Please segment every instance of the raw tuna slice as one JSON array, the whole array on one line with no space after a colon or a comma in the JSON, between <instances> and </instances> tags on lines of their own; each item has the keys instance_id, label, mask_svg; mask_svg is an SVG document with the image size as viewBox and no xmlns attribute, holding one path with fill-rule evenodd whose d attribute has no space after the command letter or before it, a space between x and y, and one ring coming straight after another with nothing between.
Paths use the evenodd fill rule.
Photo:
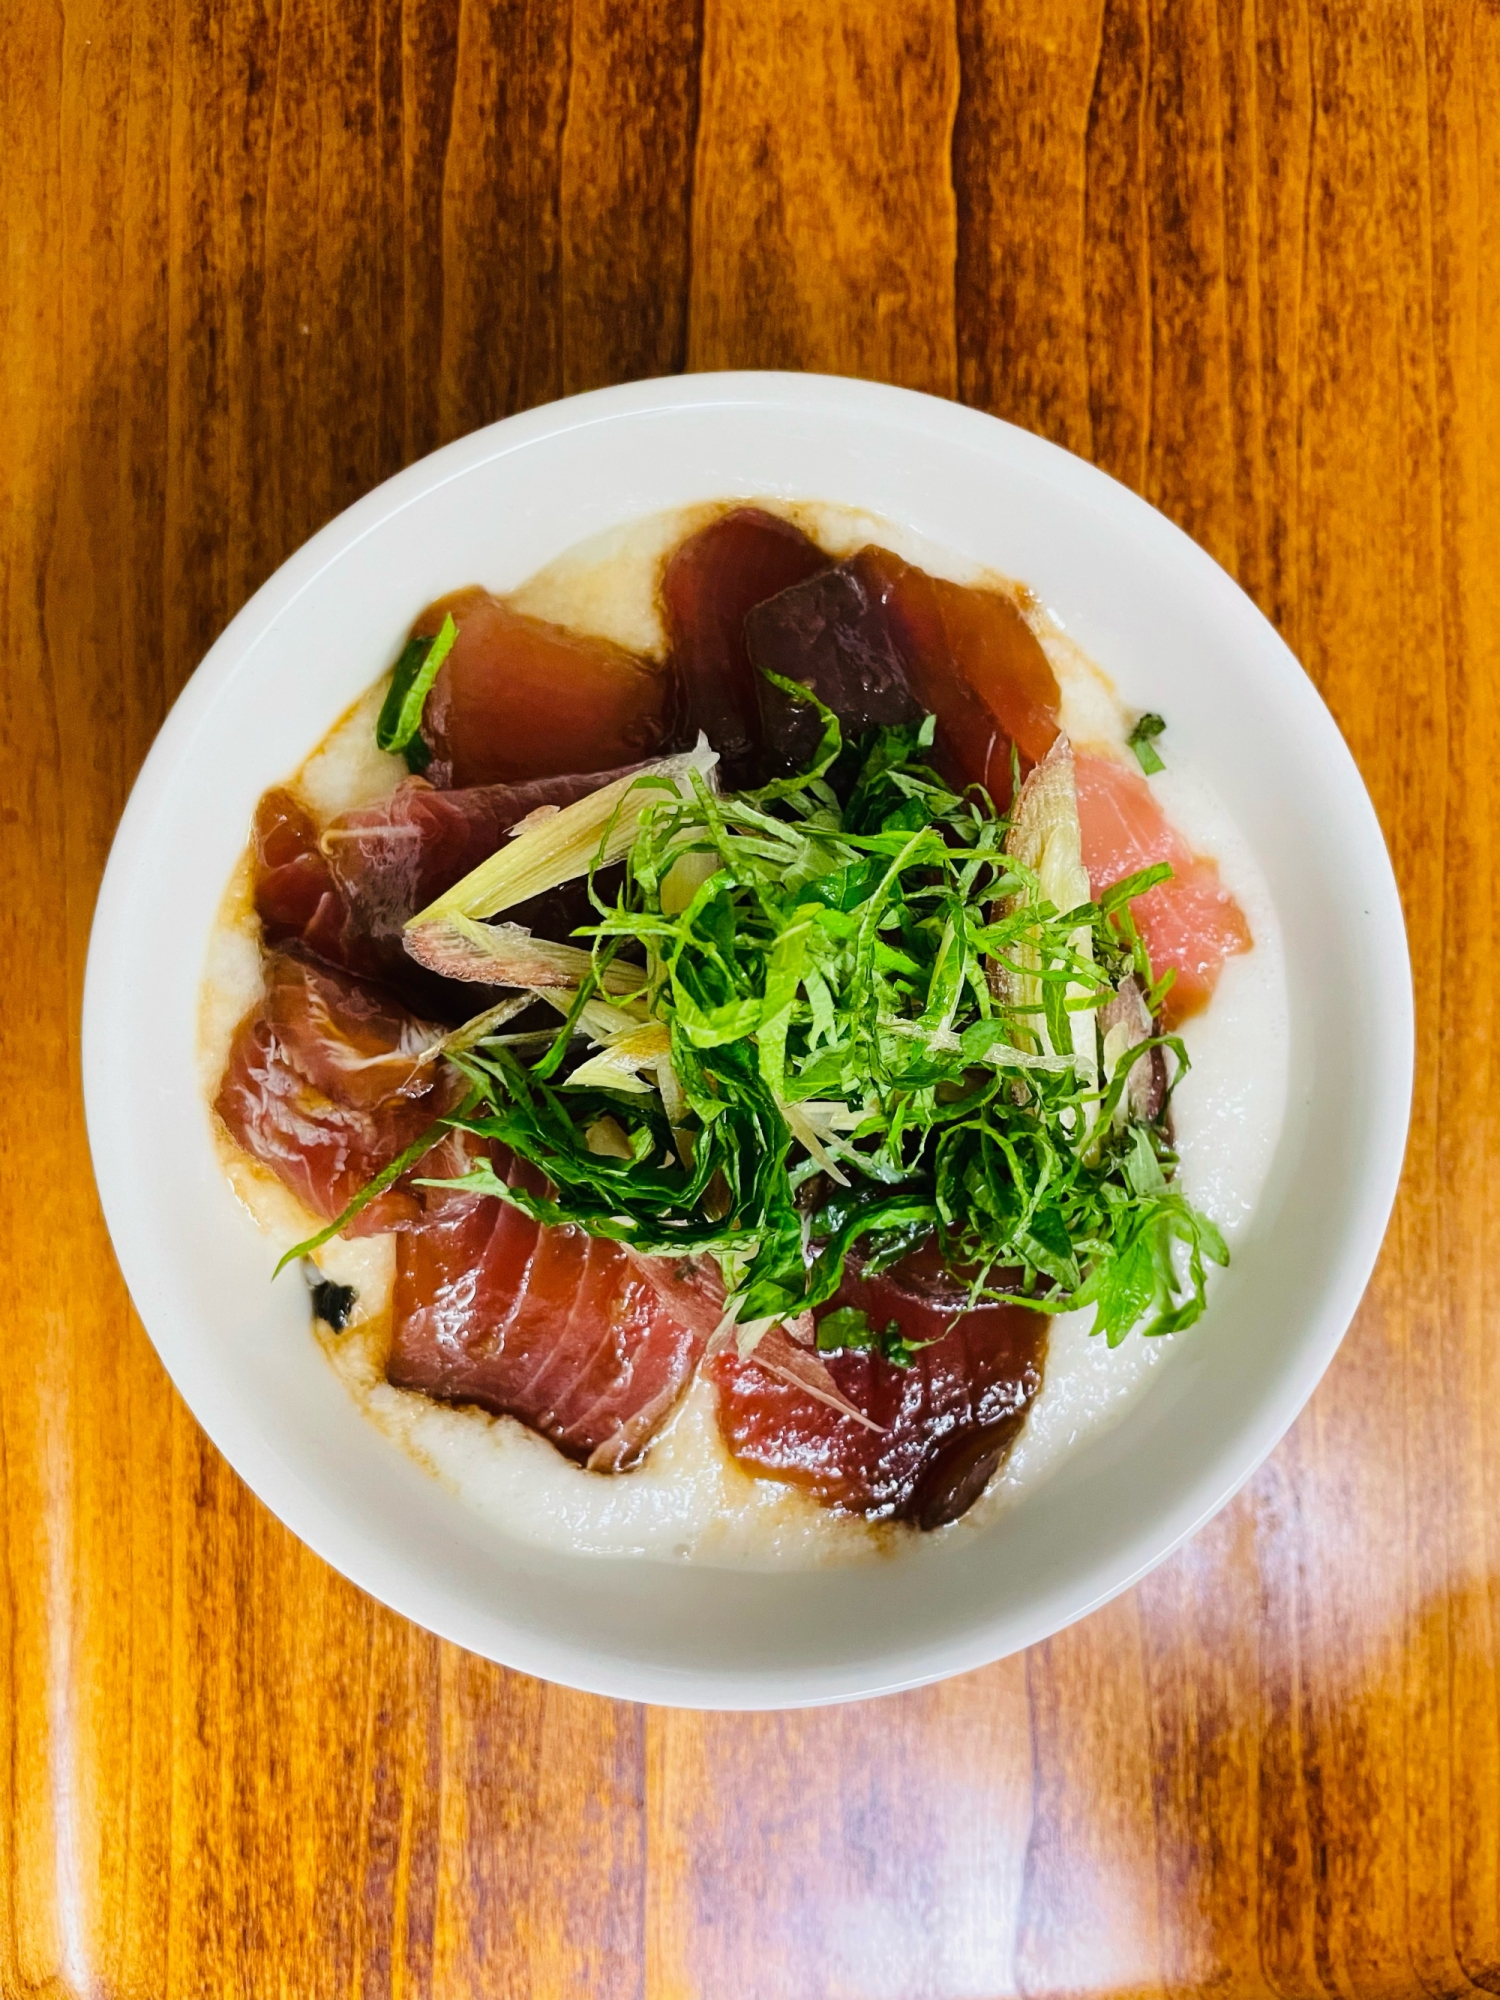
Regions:
<instances>
[{"instance_id":1,"label":"raw tuna slice","mask_svg":"<svg viewBox=\"0 0 1500 2000\"><path fill-rule=\"evenodd\" d=\"M441 978L409 959L401 939L406 921L500 847L518 822L541 807L563 807L637 765L601 773L563 776L526 783L437 792L423 778L407 778L382 802L338 816L322 831L293 794L280 788L263 795L255 820L256 906L268 944L298 941L328 963L382 981L418 1011L444 1021L462 1021L498 996L488 989ZM597 917L582 880L507 911L507 919L560 942ZM607 895L612 877L608 870L599 883Z\"/></svg>"},{"instance_id":2,"label":"raw tuna slice","mask_svg":"<svg viewBox=\"0 0 1500 2000\"><path fill-rule=\"evenodd\" d=\"M636 1462L690 1380L723 1303L714 1276L700 1278L693 1267L635 1258L623 1248L570 1227L542 1227L509 1204L488 1198L469 1212L444 1215L399 1239L393 1337L387 1372L392 1385L519 1419L571 1458L599 1471L622 1471ZM531 1171L510 1161L513 1185Z\"/></svg>"},{"instance_id":3,"label":"raw tuna slice","mask_svg":"<svg viewBox=\"0 0 1500 2000\"><path fill-rule=\"evenodd\" d=\"M668 670L602 638L581 634L519 612L481 588L468 588L434 603L415 621L414 636L434 635L451 613L459 634L425 702L421 731L434 756L427 775L444 790L583 772L598 772L650 757L666 746L676 724L674 682Z\"/></svg>"},{"instance_id":4,"label":"raw tuna slice","mask_svg":"<svg viewBox=\"0 0 1500 2000\"><path fill-rule=\"evenodd\" d=\"M337 906L337 890L326 859L320 851L318 827L311 814L291 792L278 786L261 795L251 831L255 861L255 904L268 944L302 937L318 922L324 898L333 898L335 922L342 924L343 912Z\"/></svg>"},{"instance_id":5,"label":"raw tuna slice","mask_svg":"<svg viewBox=\"0 0 1500 2000\"><path fill-rule=\"evenodd\" d=\"M861 1308L875 1328L896 1320L912 1341L932 1341L905 1370L873 1354L839 1352L822 1356L841 1394L880 1428L869 1428L730 1349L708 1363L717 1386L720 1430L731 1452L748 1471L798 1484L838 1511L910 1521L927 1530L956 1519L974 1503L1016 1437L1042 1381L1046 1341L1046 1316L1018 1305L985 1306L965 1314L935 1300L929 1273L907 1286L899 1268L883 1277L848 1276L834 1304Z\"/></svg>"},{"instance_id":6,"label":"raw tuna slice","mask_svg":"<svg viewBox=\"0 0 1500 2000\"><path fill-rule=\"evenodd\" d=\"M400 946L399 927L395 938L375 935L352 914L344 892L322 848L318 823L293 793L276 787L261 796L253 824L254 902L267 946L299 945L325 964L381 982L421 1014L456 1022L489 1003L485 995L434 975L410 960Z\"/></svg>"},{"instance_id":7,"label":"raw tuna slice","mask_svg":"<svg viewBox=\"0 0 1500 2000\"><path fill-rule=\"evenodd\" d=\"M570 774L519 784L495 784L441 792L419 778L406 779L387 800L337 817L323 832L322 843L336 887L358 934L401 952L401 934L406 921L496 851L525 817L541 809L566 807L604 785L641 768L635 764L585 775ZM577 926L598 921L584 879L509 909L505 919L557 941L565 941ZM598 881L607 894L611 877L608 870Z\"/></svg>"},{"instance_id":8,"label":"raw tuna slice","mask_svg":"<svg viewBox=\"0 0 1500 2000\"><path fill-rule=\"evenodd\" d=\"M954 784L983 783L1002 806L1010 797L1012 743L1019 749L1024 768L1044 757L1058 733L1059 688L1040 644L1015 601L999 590L965 587L932 576L885 550L871 545L846 562L788 589L750 613L744 624L754 666L806 684L838 715L848 735L931 711L939 721L933 759ZM787 766L805 761L817 744L818 719L762 679L758 691L769 753Z\"/></svg>"},{"instance_id":9,"label":"raw tuna slice","mask_svg":"<svg viewBox=\"0 0 1500 2000\"><path fill-rule=\"evenodd\" d=\"M1079 753L1074 761L1084 863L1096 894L1123 877L1165 860L1174 868L1174 878L1135 901L1131 909L1157 975L1172 966L1177 976L1162 1008L1167 1025L1174 1026L1208 1005L1227 957L1250 950L1254 943L1244 913L1220 880L1216 862L1196 855L1167 820L1145 777L1114 760Z\"/></svg>"},{"instance_id":10,"label":"raw tuna slice","mask_svg":"<svg viewBox=\"0 0 1500 2000\"><path fill-rule=\"evenodd\" d=\"M767 754L774 767L789 771L806 766L817 750L822 725L816 711L798 702L763 677L766 671L808 687L838 718L848 742L874 727L896 725L917 719L923 713L913 694L887 615L854 565L841 564L792 587L751 610L744 623L749 656L758 674L757 691Z\"/></svg>"},{"instance_id":11,"label":"raw tuna slice","mask_svg":"<svg viewBox=\"0 0 1500 2000\"><path fill-rule=\"evenodd\" d=\"M395 1002L350 976L283 950L266 959L266 995L237 1031L215 1102L216 1111L240 1147L272 1169L313 1214L332 1220L367 1182L452 1107L461 1087L456 1076L431 1054L439 1033ZM428 1211L420 1192L400 1181L357 1216L348 1233L358 1236L413 1225ZM446 1166L435 1152L419 1170L437 1175L463 1170L461 1162Z\"/></svg>"},{"instance_id":12,"label":"raw tuna slice","mask_svg":"<svg viewBox=\"0 0 1500 2000\"><path fill-rule=\"evenodd\" d=\"M1020 751L1024 769L1046 756L1058 733L1059 687L1047 657L1016 602L1001 590L964 586L934 576L873 545L854 557L851 566L887 619L916 700L938 718L936 760L953 782L983 784L1002 809L1011 796L1011 745Z\"/></svg>"},{"instance_id":13,"label":"raw tuna slice","mask_svg":"<svg viewBox=\"0 0 1500 2000\"><path fill-rule=\"evenodd\" d=\"M689 740L701 729L721 757L720 778L728 789L759 783L764 776L756 676L749 661L745 637L746 615L757 605L829 566L823 551L791 523L752 506L729 511L677 546L665 566L662 587L674 665L685 706Z\"/></svg>"}]
</instances>

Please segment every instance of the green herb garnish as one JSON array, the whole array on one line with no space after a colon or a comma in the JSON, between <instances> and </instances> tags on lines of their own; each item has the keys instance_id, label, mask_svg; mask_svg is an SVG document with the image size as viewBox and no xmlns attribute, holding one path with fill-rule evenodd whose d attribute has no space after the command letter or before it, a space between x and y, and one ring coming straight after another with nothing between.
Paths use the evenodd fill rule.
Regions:
<instances>
[{"instance_id":1,"label":"green herb garnish","mask_svg":"<svg viewBox=\"0 0 1500 2000\"><path fill-rule=\"evenodd\" d=\"M838 1307L822 1316L817 1326L816 1345L819 1352L873 1351L900 1368L909 1368L916 1354L930 1342L914 1342L904 1337L898 1321L892 1318L882 1329L873 1327L864 1311L850 1307Z\"/></svg>"},{"instance_id":2,"label":"green herb garnish","mask_svg":"<svg viewBox=\"0 0 1500 2000\"><path fill-rule=\"evenodd\" d=\"M1138 720L1127 739L1128 746L1135 754L1144 774L1153 775L1165 769L1164 763L1155 748L1153 739L1160 736L1168 725L1160 714L1145 713Z\"/></svg>"},{"instance_id":3,"label":"green herb garnish","mask_svg":"<svg viewBox=\"0 0 1500 2000\"><path fill-rule=\"evenodd\" d=\"M473 1107L474 1097L465 1100L452 1117L439 1120L393 1159L355 1195L340 1214L314 1235L289 1249L278 1262L273 1273L273 1279L290 1263L303 1259L340 1234L360 1213L430 1152L446 1137L453 1124L461 1122L462 1115Z\"/></svg>"},{"instance_id":4,"label":"green herb garnish","mask_svg":"<svg viewBox=\"0 0 1500 2000\"><path fill-rule=\"evenodd\" d=\"M431 750L419 732L424 703L438 672L457 638L457 627L450 613L435 636L414 638L408 642L394 668L392 680L376 724L376 744L383 752L404 753L409 769L420 774L431 762Z\"/></svg>"},{"instance_id":5,"label":"green herb garnish","mask_svg":"<svg viewBox=\"0 0 1500 2000\"><path fill-rule=\"evenodd\" d=\"M582 979L557 1030L541 1048L486 1039L450 1057L470 1085L472 1104L450 1120L509 1149L546 1176L547 1195L508 1185L485 1163L456 1184L505 1199L545 1223L571 1223L649 1254L715 1253L743 1320L790 1316L834 1297L851 1248L876 1269L935 1232L944 1262L967 1275L971 1302L1013 1298L1050 1313L1091 1305L1111 1345L1148 1314L1147 1333L1178 1331L1204 1310L1206 1264L1228 1261L1219 1231L1178 1192L1167 1124L1132 1125L1124 1096L1127 1062L1100 1076L1097 1034L1074 1031L1134 971L1152 992L1151 967L1129 918L1129 901L1164 876L1159 867L1064 911L1006 848L1009 825L981 795L957 796L926 762L933 721L875 732L858 747L852 789L829 781L840 747L837 721L817 702L824 732L813 768L758 792L719 797L696 768L643 796L615 901L595 895L594 972ZM633 1021L596 1031L590 1007L607 963L622 947L646 965ZM629 1089L595 1059L573 1085L591 1040L608 1048L630 1034ZM1131 1062L1162 1046L1186 1069L1181 1041L1163 1036L1130 1052ZM858 1335L855 1318L826 1314L822 1326ZM868 1338L895 1360L886 1332Z\"/></svg>"}]
</instances>

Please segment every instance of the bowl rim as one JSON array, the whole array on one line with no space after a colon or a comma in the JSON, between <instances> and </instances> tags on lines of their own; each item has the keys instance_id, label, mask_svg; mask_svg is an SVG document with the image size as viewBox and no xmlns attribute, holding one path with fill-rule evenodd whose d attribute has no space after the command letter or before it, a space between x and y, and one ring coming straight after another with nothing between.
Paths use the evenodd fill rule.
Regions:
<instances>
[{"instance_id":1,"label":"bowl rim","mask_svg":"<svg viewBox=\"0 0 1500 2000\"><path fill-rule=\"evenodd\" d=\"M586 392L496 422L445 445L377 486L313 535L261 585L215 641L174 702L137 776L110 850L93 917L82 1005L82 1070L88 1138L105 1219L132 1301L172 1381L211 1441L261 1501L300 1539L364 1591L444 1638L495 1659L500 1655L441 1586L404 1572L396 1583L378 1545L308 1487L270 1440L240 1421L211 1360L153 1313L156 1292L148 1258L129 1233L129 1152L112 1126L108 998L123 947L137 870L163 786L206 716L260 639L330 566L389 518L492 459L590 425L682 409L732 405L893 417L954 444L989 446L1122 517L1139 531L1174 544L1173 560L1195 566L1269 634L1285 693L1332 734L1358 790L1346 803L1363 822L1362 843L1379 862L1371 912L1391 974L1382 993L1375 1130L1356 1219L1338 1246L1334 1271L1272 1398L1235 1433L1234 1445L1162 1510L1138 1557L1059 1603L1045 1595L1031 1619L980 1615L937 1665L911 1672L831 1671L816 1688L798 1691L795 1674L733 1676L696 1668L673 1672L617 1654L593 1662L544 1638L506 1645L505 1665L601 1695L709 1709L745 1710L817 1705L899 1691L984 1665L1046 1638L1126 1591L1180 1547L1254 1475L1306 1405L1352 1320L1378 1258L1401 1176L1414 1080L1415 1026L1409 955L1400 900L1380 824L1353 759L1315 686L1258 608L1210 555L1157 509L1108 474L1053 443L981 411L920 392L853 378L777 371L728 371L660 378Z\"/></svg>"}]
</instances>

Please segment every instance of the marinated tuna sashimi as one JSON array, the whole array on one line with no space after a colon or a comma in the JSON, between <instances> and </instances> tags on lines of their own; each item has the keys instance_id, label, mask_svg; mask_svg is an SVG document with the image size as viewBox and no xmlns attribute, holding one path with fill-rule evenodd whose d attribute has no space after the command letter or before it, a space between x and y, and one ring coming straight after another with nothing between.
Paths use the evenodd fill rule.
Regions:
<instances>
[{"instance_id":1,"label":"marinated tuna sashimi","mask_svg":"<svg viewBox=\"0 0 1500 2000\"><path fill-rule=\"evenodd\" d=\"M767 755L778 771L791 771L809 762L817 752L822 725L817 714L765 678L768 673L803 684L836 715L850 740L872 727L892 726L918 719L922 711L914 695L885 609L855 564L847 563L823 571L753 608L744 622L749 657L758 674L757 694Z\"/></svg>"},{"instance_id":2,"label":"marinated tuna sashimi","mask_svg":"<svg viewBox=\"0 0 1500 2000\"><path fill-rule=\"evenodd\" d=\"M580 772L602 772L652 756L668 743L676 721L672 680L664 668L602 638L578 633L522 613L483 589L469 588L437 601L415 622L414 637L435 636L451 614L458 633L427 698L421 730L433 757L426 775L442 789L516 783Z\"/></svg>"},{"instance_id":3,"label":"marinated tuna sashimi","mask_svg":"<svg viewBox=\"0 0 1500 2000\"><path fill-rule=\"evenodd\" d=\"M1041 761L1057 738L1060 690L1048 658L1015 600L1001 590L958 584L932 576L883 549L870 546L854 558L867 585L888 616L917 702L937 716L937 761L958 783L981 783L1001 807L1011 798L1011 744L1020 752L1023 767Z\"/></svg>"},{"instance_id":4,"label":"marinated tuna sashimi","mask_svg":"<svg viewBox=\"0 0 1500 2000\"><path fill-rule=\"evenodd\" d=\"M724 782L735 787L758 783L764 775L758 683L747 649L744 622L755 606L830 566L819 546L788 521L756 507L732 509L680 543L667 561L662 577L662 598L667 617L673 666L681 689L689 736L701 730L721 756Z\"/></svg>"},{"instance_id":5,"label":"marinated tuna sashimi","mask_svg":"<svg viewBox=\"0 0 1500 2000\"><path fill-rule=\"evenodd\" d=\"M524 819L539 811L561 809L635 768L438 792L422 777L407 778L380 802L338 815L321 831L304 805L285 787L266 793L258 808L253 832L255 904L267 943L299 942L326 963L379 980L419 1011L445 1021L461 1021L488 1002L474 987L439 977L413 959L403 946L403 928L410 918L497 850ZM509 919L559 943L596 916L585 881L569 883L514 907Z\"/></svg>"},{"instance_id":6,"label":"marinated tuna sashimi","mask_svg":"<svg viewBox=\"0 0 1500 2000\"><path fill-rule=\"evenodd\" d=\"M367 983L284 950L266 959L264 998L236 1032L214 1107L235 1140L248 1154L270 1168L313 1214L330 1220L338 1216L370 1181L452 1107L460 1092L457 1078L433 1058L440 1033ZM364 1208L347 1230L356 1236L409 1226L425 1213L423 1198L408 1185L398 1183Z\"/></svg>"},{"instance_id":7,"label":"marinated tuna sashimi","mask_svg":"<svg viewBox=\"0 0 1500 2000\"><path fill-rule=\"evenodd\" d=\"M752 610L744 624L754 667L803 683L838 716L850 738L873 726L899 724L930 710L938 721L933 760L956 785L981 784L1002 804L1010 797L1012 743L1026 766L1043 758L1058 734L1059 688L1044 651L1016 602L1002 591L960 585L938 578L873 545ZM817 714L762 679L758 692L769 754L785 767L807 760L817 747Z\"/></svg>"},{"instance_id":8,"label":"marinated tuna sashimi","mask_svg":"<svg viewBox=\"0 0 1500 2000\"><path fill-rule=\"evenodd\" d=\"M640 1261L616 1244L573 1227L542 1226L506 1202L489 1197L467 1212L438 1218L400 1239L394 1300L394 1330L386 1377L393 1385L518 1419L593 1470L623 1471L636 1461L693 1376L712 1322L722 1311L722 1288L684 1268L647 1275ZM503 1163L514 1182L541 1192L540 1177L513 1162Z\"/></svg>"},{"instance_id":9,"label":"marinated tuna sashimi","mask_svg":"<svg viewBox=\"0 0 1500 2000\"><path fill-rule=\"evenodd\" d=\"M252 827L255 904L266 942L276 945L293 938L305 940L310 930L332 927L335 933L341 930L345 915L330 868L319 846L319 829L312 815L290 790L279 786L265 792L258 804ZM326 917L322 914L326 898L330 902Z\"/></svg>"},{"instance_id":10,"label":"marinated tuna sashimi","mask_svg":"<svg viewBox=\"0 0 1500 2000\"><path fill-rule=\"evenodd\" d=\"M253 899L265 944L273 947L297 945L328 966L378 981L422 1014L444 1020L462 1020L478 1005L472 988L459 989L412 961L402 949L398 925L394 933L373 929L352 911L346 891L323 849L323 837L314 817L292 791L278 786L261 797L252 829Z\"/></svg>"},{"instance_id":11,"label":"marinated tuna sashimi","mask_svg":"<svg viewBox=\"0 0 1500 2000\"><path fill-rule=\"evenodd\" d=\"M1162 1008L1167 1025L1176 1025L1208 1005L1227 957L1250 950L1253 940L1244 913L1220 879L1217 862L1196 855L1166 818L1145 777L1113 759L1079 753L1075 759L1077 802L1084 862L1095 895L1122 878L1163 861L1172 866L1174 876L1132 903L1132 913L1158 978L1170 966L1176 975Z\"/></svg>"},{"instance_id":12,"label":"marinated tuna sashimi","mask_svg":"<svg viewBox=\"0 0 1500 2000\"><path fill-rule=\"evenodd\" d=\"M517 784L495 784L438 792L419 776L403 781L386 801L335 818L321 836L321 846L355 933L400 956L405 923L499 848L532 815L561 810L640 767L633 764L586 775L568 774ZM511 907L507 918L557 942L566 941L578 927L596 920L585 880L576 880ZM597 886L609 893L614 877L604 870ZM472 986L464 997L468 1013L476 1006Z\"/></svg>"},{"instance_id":13,"label":"marinated tuna sashimi","mask_svg":"<svg viewBox=\"0 0 1500 2000\"><path fill-rule=\"evenodd\" d=\"M638 767L632 765L584 775L570 773L524 783L498 783L447 791L436 790L422 777L407 778L383 801L336 816L323 833L320 844L332 879L362 935L377 939L398 938L408 920L496 850L532 814L563 808Z\"/></svg>"},{"instance_id":14,"label":"marinated tuna sashimi","mask_svg":"<svg viewBox=\"0 0 1500 2000\"><path fill-rule=\"evenodd\" d=\"M791 1382L730 1350L708 1363L717 1386L720 1429L731 1452L747 1470L803 1486L826 1504L873 1518L902 1519L928 1530L959 1517L982 1491L1017 1435L1043 1379L1047 1318L1021 1305L989 1304L967 1312L934 1301L927 1271L914 1286L903 1285L899 1268L879 1278L848 1276L834 1301L814 1313L820 1323L835 1311L861 1310L872 1328L894 1323L918 1350L905 1367L876 1352L837 1351L820 1356L842 1395L876 1427L855 1422Z\"/></svg>"}]
</instances>

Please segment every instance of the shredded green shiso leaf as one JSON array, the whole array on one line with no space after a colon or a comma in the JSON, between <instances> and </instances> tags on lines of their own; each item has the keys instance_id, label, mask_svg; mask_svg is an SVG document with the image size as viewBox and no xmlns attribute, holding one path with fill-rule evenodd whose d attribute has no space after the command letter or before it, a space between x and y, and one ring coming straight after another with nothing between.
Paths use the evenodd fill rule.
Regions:
<instances>
[{"instance_id":1,"label":"shredded green shiso leaf","mask_svg":"<svg viewBox=\"0 0 1500 2000\"><path fill-rule=\"evenodd\" d=\"M834 1297L856 1245L866 1273L885 1269L932 1234L972 1303L1007 1298L1053 1313L1091 1306L1111 1346L1136 1325L1154 1335L1189 1327L1205 1307L1206 1264L1229 1261L1219 1230L1178 1191L1167 1119L1133 1123L1126 1094L1129 1066L1163 1047L1187 1070L1178 1038L1147 1036L1104 1078L1079 1057L1072 1016L1095 1012L1133 972L1153 1014L1169 979L1154 983L1128 905L1171 871L1153 867L1072 910L1057 911L1005 846L1009 823L982 794L956 795L926 762L933 718L843 746L837 719L817 702L823 726L819 752L806 771L753 792L720 797L697 768L656 789L640 814L615 901L603 899L592 871L591 969L576 989L549 994L563 1020L541 1036L485 1036L447 1054L470 1088L448 1124L502 1144L547 1177L548 1196L507 1185L484 1161L454 1185L493 1195L550 1224L573 1224L647 1254L715 1254L741 1322L788 1318ZM902 1363L914 1349L856 1314L824 1316L820 1345L871 1347ZM637 990L621 998L620 969L638 964Z\"/></svg>"},{"instance_id":2,"label":"shredded green shiso leaf","mask_svg":"<svg viewBox=\"0 0 1500 2000\"><path fill-rule=\"evenodd\" d=\"M440 668L457 638L457 625L449 613L435 636L410 639L398 660L376 723L376 743L383 752L403 754L410 770L420 775L431 762L431 750L419 731L425 701Z\"/></svg>"},{"instance_id":3,"label":"shredded green shiso leaf","mask_svg":"<svg viewBox=\"0 0 1500 2000\"><path fill-rule=\"evenodd\" d=\"M903 1335L899 1321L893 1318L882 1327L874 1327L863 1310L848 1306L839 1306L824 1314L817 1324L816 1347L818 1352L869 1351L877 1353L898 1367L907 1368L921 1349L933 1343L929 1341L912 1341Z\"/></svg>"},{"instance_id":4,"label":"shredded green shiso leaf","mask_svg":"<svg viewBox=\"0 0 1500 2000\"><path fill-rule=\"evenodd\" d=\"M1127 745L1134 753L1143 773L1149 777L1166 769L1164 762L1156 749L1154 740L1164 732L1167 726L1164 717L1154 713L1144 713L1139 718L1127 739Z\"/></svg>"}]
</instances>

